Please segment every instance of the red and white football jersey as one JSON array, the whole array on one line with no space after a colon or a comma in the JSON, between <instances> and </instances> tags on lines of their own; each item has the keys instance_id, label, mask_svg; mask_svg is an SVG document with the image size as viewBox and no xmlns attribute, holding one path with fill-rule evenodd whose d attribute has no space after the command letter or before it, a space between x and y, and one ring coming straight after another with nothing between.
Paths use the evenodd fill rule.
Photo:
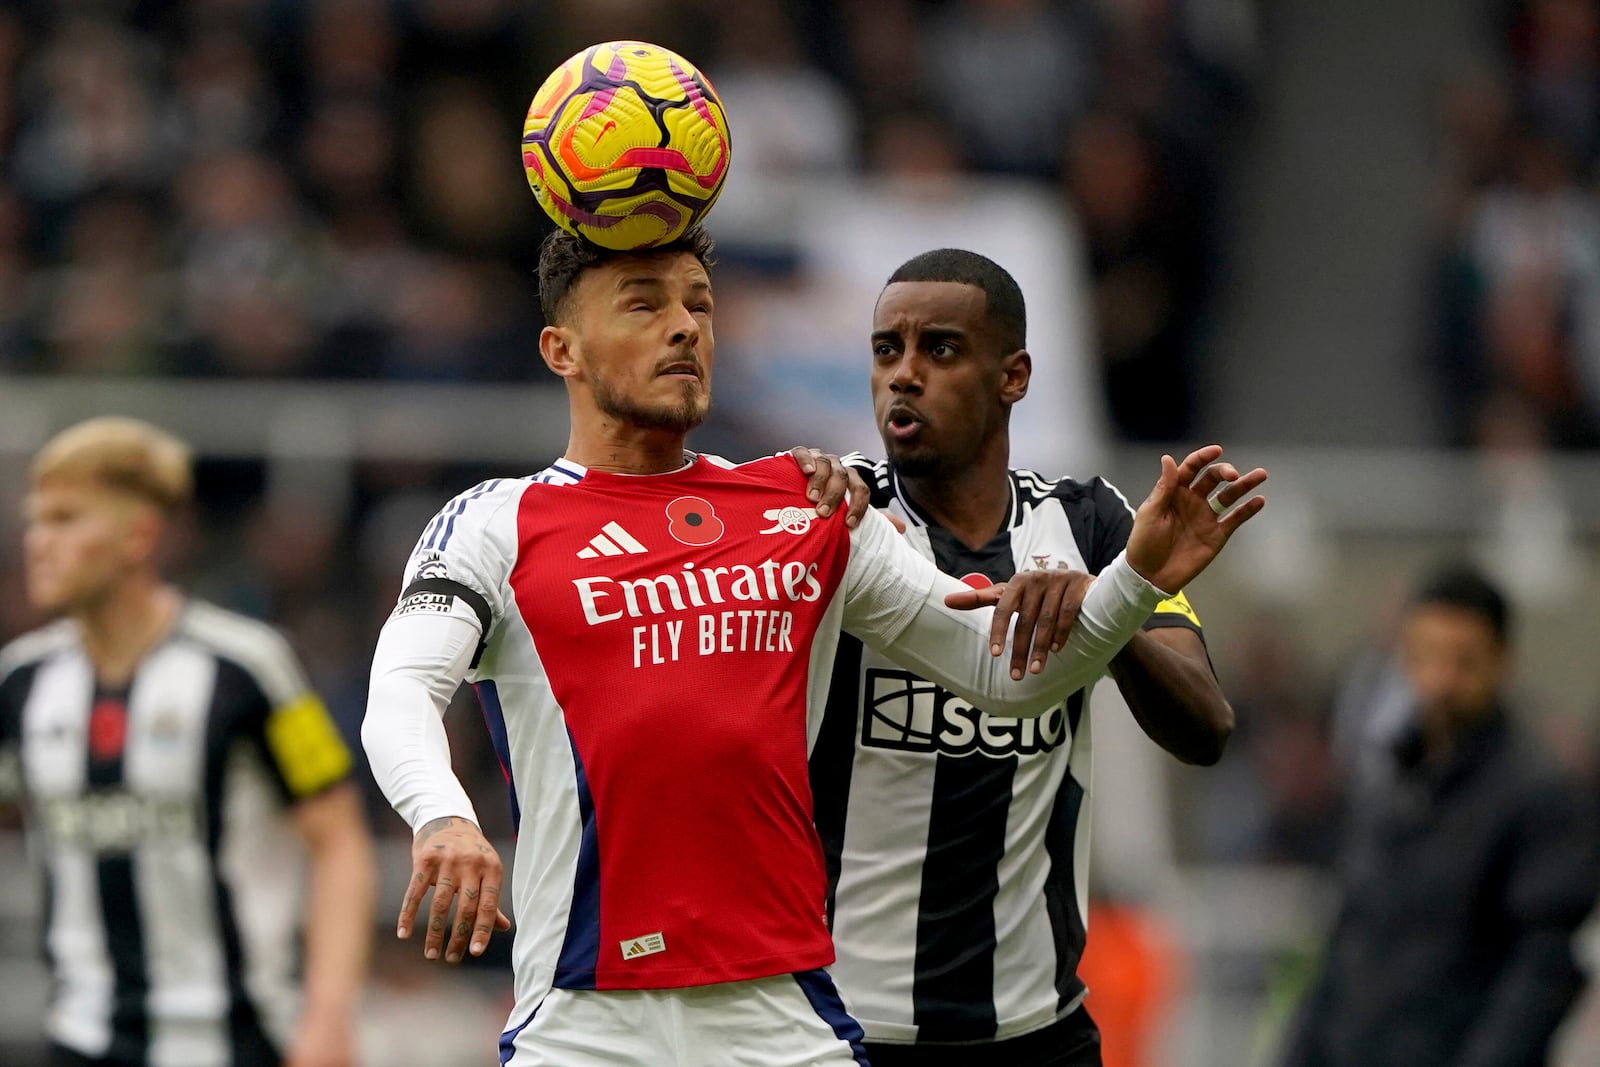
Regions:
<instances>
[{"instance_id":1,"label":"red and white football jersey","mask_svg":"<svg viewBox=\"0 0 1600 1067\"><path fill-rule=\"evenodd\" d=\"M519 1014L529 1014L549 988L641 989L700 985L810 970L834 959L824 913L825 872L813 818L807 759L825 705L833 657L842 626L980 700L1006 691L1039 713L1097 671L1161 597L1127 567L1111 622L1090 602L1063 660L1045 674L1013 683L987 649L991 613L943 609L944 592L962 587L920 556L875 512L852 534L838 514L819 519L805 495L806 478L787 454L737 466L700 455L672 474L634 476L587 471L563 459L535 477L486 482L450 502L426 529L407 568L406 589L384 636L428 618L475 619L482 637L470 672L509 785L519 831L510 890L518 928L514 952ZM375 662L373 699L364 732L379 782L411 826L461 811L447 794L412 788L411 763L388 751L388 732L407 733L412 710L386 707Z\"/></svg>"}]
</instances>

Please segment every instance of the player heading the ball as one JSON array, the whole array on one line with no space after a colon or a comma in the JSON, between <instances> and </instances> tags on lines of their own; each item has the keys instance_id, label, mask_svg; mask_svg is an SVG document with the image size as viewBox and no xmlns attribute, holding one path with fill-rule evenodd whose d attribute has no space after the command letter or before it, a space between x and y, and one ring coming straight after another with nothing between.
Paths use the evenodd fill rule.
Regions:
<instances>
[{"instance_id":1,"label":"player heading the ball","mask_svg":"<svg viewBox=\"0 0 1600 1067\"><path fill-rule=\"evenodd\" d=\"M681 1062L861 1063L861 1029L845 1012L825 970L834 955L822 908L826 879L807 779L807 755L826 701L828 675L842 629L975 704L1012 716L1040 715L1099 673L1160 602L1203 570L1248 513L1218 518L1194 480L1221 448L1199 449L1180 464L1165 456L1160 481L1137 515L1127 548L1093 582L1070 633L1059 632L1053 610L1040 619L1041 586L1027 573L1005 586L976 591L937 571L878 512L866 511L857 526L809 491L804 468L787 454L738 465L685 450L685 437L708 413L714 357L710 238L698 228L648 251L610 251L558 230L540 250L541 358L567 384L571 429L564 456L534 475L489 480L450 501L424 531L404 574L401 599L378 639L363 737L377 781L414 830L413 871L398 924L407 937L430 887L425 954L455 960L484 948L496 923L504 871L452 769L441 716L460 681L475 684L521 829L510 895L519 926L513 948L516 1001L501 1043L502 1064L657 1064L675 1047ZM1012 612L1035 661L1025 672L1003 655ZM817 473L838 473L825 457Z\"/></svg>"}]
</instances>

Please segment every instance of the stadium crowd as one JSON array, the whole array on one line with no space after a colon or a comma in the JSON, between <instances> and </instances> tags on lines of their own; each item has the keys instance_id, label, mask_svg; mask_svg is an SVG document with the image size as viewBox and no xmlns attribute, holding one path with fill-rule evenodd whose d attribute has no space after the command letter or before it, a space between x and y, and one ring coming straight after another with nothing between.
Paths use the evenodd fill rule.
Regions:
<instances>
[{"instance_id":1,"label":"stadium crowd","mask_svg":"<svg viewBox=\"0 0 1600 1067\"><path fill-rule=\"evenodd\" d=\"M780 3L474 2L200 0L177 4L86 2L8 5L0 23L0 374L555 383L530 352L540 323L529 271L546 226L510 155L531 88L579 41L604 39L616 24L702 59L736 118L740 168L753 173L1000 173L1048 181L1082 219L1110 413L1120 436L1169 440L1192 430L1194 365L1216 272L1216 194L1247 93L1243 58L1165 5L1134 2L1066 6L1041 2ZM359 720L365 650L391 597L400 536L424 498L477 478L474 470L362 468L347 528L321 504L263 499L257 464L203 462L194 566L204 593L287 625L346 727ZM1006 70L1005 107L994 107L993 71ZM726 450L756 452L771 443L734 436ZM1159 398L1137 392L1155 378L1172 384ZM3 629L23 626L12 603Z\"/></svg>"}]
</instances>

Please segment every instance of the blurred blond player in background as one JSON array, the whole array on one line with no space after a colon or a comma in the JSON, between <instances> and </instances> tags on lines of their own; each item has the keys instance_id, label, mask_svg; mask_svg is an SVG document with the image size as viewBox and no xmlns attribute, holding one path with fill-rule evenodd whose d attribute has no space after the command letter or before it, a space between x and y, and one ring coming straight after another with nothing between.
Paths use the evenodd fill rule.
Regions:
<instances>
[{"instance_id":1,"label":"blurred blond player in background","mask_svg":"<svg viewBox=\"0 0 1600 1067\"><path fill-rule=\"evenodd\" d=\"M283 638L265 625L192 599L162 579L159 564L170 522L192 495L191 455L186 445L155 427L131 419L103 418L76 425L53 438L36 457L25 505L26 592L35 608L59 619L0 650L0 795L20 799L33 853L41 859L46 890L43 940L54 983L48 1019L52 1067L343 1067L354 1062L354 1011L369 949L375 876L371 845L350 774L351 756ZM304 851L309 851L309 914L304 949L304 1010L298 1009L292 975Z\"/></svg>"}]
</instances>

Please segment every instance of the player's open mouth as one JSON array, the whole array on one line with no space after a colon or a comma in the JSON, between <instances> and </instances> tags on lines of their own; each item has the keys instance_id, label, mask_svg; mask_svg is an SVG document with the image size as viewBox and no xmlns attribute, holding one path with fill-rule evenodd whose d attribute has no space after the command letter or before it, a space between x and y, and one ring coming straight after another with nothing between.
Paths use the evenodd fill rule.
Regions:
<instances>
[{"instance_id":1,"label":"player's open mouth","mask_svg":"<svg viewBox=\"0 0 1600 1067\"><path fill-rule=\"evenodd\" d=\"M909 407L897 407L890 410L886 419L886 425L890 434L899 440L912 436L918 432L923 424L921 417Z\"/></svg>"},{"instance_id":2,"label":"player's open mouth","mask_svg":"<svg viewBox=\"0 0 1600 1067\"><path fill-rule=\"evenodd\" d=\"M675 362L658 370L658 376L665 377L685 377L698 380L702 377L699 368L696 364L689 362Z\"/></svg>"}]
</instances>

